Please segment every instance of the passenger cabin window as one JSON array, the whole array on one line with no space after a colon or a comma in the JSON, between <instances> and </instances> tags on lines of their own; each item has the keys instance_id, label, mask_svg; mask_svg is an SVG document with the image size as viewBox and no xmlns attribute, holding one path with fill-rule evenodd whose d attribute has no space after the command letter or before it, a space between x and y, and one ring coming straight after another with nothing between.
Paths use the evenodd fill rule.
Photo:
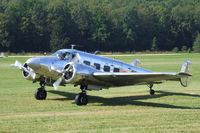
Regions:
<instances>
[{"instance_id":1,"label":"passenger cabin window","mask_svg":"<svg viewBox=\"0 0 200 133\"><path fill-rule=\"evenodd\" d=\"M106 72L110 72L110 67L105 65L104 68L105 73Z\"/></svg>"},{"instance_id":2,"label":"passenger cabin window","mask_svg":"<svg viewBox=\"0 0 200 133\"><path fill-rule=\"evenodd\" d=\"M114 67L113 72L119 72L121 70L119 68L115 68Z\"/></svg>"},{"instance_id":3,"label":"passenger cabin window","mask_svg":"<svg viewBox=\"0 0 200 133\"><path fill-rule=\"evenodd\" d=\"M100 64L96 63L94 63L95 68L98 70L100 70Z\"/></svg>"},{"instance_id":4,"label":"passenger cabin window","mask_svg":"<svg viewBox=\"0 0 200 133\"><path fill-rule=\"evenodd\" d=\"M90 62L88 61L83 61L83 63L89 66L90 66Z\"/></svg>"}]
</instances>

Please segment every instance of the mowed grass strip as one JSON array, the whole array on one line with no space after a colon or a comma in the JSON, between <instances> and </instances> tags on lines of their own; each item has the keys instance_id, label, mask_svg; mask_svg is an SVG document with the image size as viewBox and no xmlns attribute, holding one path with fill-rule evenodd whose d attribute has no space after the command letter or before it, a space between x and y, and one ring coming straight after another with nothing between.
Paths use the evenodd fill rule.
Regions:
<instances>
[{"instance_id":1,"label":"mowed grass strip","mask_svg":"<svg viewBox=\"0 0 200 133\"><path fill-rule=\"evenodd\" d=\"M89 104L86 106L77 106L74 102L75 95L80 92L79 88L68 85L65 87L61 87L55 92L52 87L47 87L48 93L47 101L38 101L34 99L34 91L39 85L38 83L34 84L24 79L23 78L20 71L9 66L11 64L16 60L23 62L28 58L20 57L16 58L12 57L0 59L0 124L0 132L171 132L200 132L200 90L199 86L200 76L200 54L179 54L177 55L156 55L147 56L141 55L125 56L116 56L115 58L126 62L130 62L135 58L141 59L142 67L156 71L164 71L168 72L173 71L179 71L184 60L189 59L192 61L193 73L192 81L189 87L184 88L177 82L165 82L164 84L156 85L154 88L156 92L155 96L149 96L149 90L147 86L132 86L116 88L110 88L109 90L95 91L88 91L89 99Z\"/></svg>"}]
</instances>

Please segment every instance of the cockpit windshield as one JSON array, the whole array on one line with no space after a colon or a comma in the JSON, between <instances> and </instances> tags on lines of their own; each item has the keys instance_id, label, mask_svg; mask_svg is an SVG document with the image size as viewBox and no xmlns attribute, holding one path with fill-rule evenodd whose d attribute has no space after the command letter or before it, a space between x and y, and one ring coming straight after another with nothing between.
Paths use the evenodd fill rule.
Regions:
<instances>
[{"instance_id":1,"label":"cockpit windshield","mask_svg":"<svg viewBox=\"0 0 200 133\"><path fill-rule=\"evenodd\" d=\"M52 53L52 56L56 56L60 59L62 60L67 59L67 60L71 58L71 53L66 51L67 50L60 50L56 51L53 55Z\"/></svg>"}]
</instances>

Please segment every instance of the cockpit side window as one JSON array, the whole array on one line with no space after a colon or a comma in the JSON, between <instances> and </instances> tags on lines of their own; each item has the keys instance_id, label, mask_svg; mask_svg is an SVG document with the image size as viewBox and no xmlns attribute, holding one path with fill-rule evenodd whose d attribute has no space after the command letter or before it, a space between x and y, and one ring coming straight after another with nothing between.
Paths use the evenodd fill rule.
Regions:
<instances>
[{"instance_id":1,"label":"cockpit side window","mask_svg":"<svg viewBox=\"0 0 200 133\"><path fill-rule=\"evenodd\" d=\"M72 59L77 55L73 53L72 55Z\"/></svg>"},{"instance_id":2,"label":"cockpit side window","mask_svg":"<svg viewBox=\"0 0 200 133\"><path fill-rule=\"evenodd\" d=\"M57 53L57 57L62 60L68 59L66 60L70 59L71 54L68 52L61 51Z\"/></svg>"}]
</instances>

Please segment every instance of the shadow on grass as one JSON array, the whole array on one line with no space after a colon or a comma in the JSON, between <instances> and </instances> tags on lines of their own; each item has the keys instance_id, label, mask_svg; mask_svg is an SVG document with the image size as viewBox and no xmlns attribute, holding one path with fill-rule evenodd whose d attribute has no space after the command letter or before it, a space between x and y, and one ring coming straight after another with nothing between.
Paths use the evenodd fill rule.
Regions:
<instances>
[{"instance_id":1,"label":"shadow on grass","mask_svg":"<svg viewBox=\"0 0 200 133\"><path fill-rule=\"evenodd\" d=\"M175 95L178 96L183 96L196 97L200 98L200 95L191 94L181 93L171 92L161 91L157 91L155 95L153 96L147 95L133 96L115 97L107 98L96 96L88 96L89 102L90 103L102 103L99 105L104 106L118 106L131 105L142 106L157 107L166 108L183 109L200 109L200 107L192 107L186 106L172 105L164 103L159 103L144 101L139 101L137 100L142 100L153 99L162 97ZM49 92L54 94L58 94L59 95L64 96L64 98L48 99L49 100L61 100L59 101L68 100L74 100L74 99L77 94L75 93L61 91L57 91L51 90L47 92Z\"/></svg>"}]
</instances>

